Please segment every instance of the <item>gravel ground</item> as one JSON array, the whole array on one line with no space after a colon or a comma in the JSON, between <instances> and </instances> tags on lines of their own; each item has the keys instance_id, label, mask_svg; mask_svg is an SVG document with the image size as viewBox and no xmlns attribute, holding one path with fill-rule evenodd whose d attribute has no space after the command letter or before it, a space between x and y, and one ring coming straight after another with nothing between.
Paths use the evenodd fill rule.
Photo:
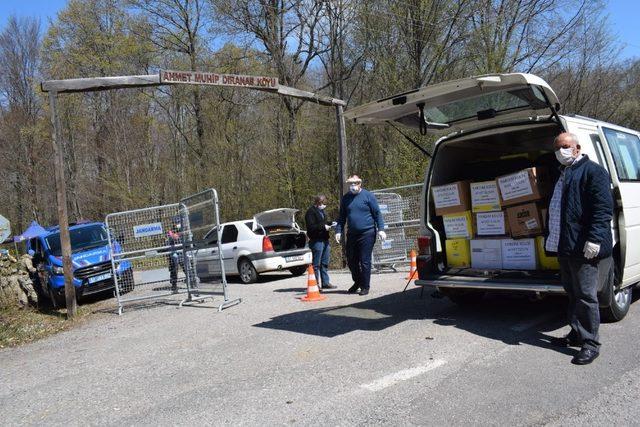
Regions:
<instances>
[{"instance_id":1,"label":"gravel ground","mask_svg":"<svg viewBox=\"0 0 640 427\"><path fill-rule=\"evenodd\" d=\"M356 425L370 424L413 425L489 424L532 425L637 424L640 416L637 400L640 395L640 303L635 303L625 321L601 326L602 355L594 364L580 368L569 363L574 350L550 348L547 337L565 332L562 297L537 301L493 295L472 308L461 308L426 291L424 299L413 285L403 294L405 272L373 276L371 293L367 297L345 294L351 282L345 273L334 272L331 280L341 288L327 293L325 302L301 303L306 278L272 274L254 285L230 284L231 297L242 297L243 303L218 313L216 301L178 309L176 300L130 307L119 317L110 310L74 329L22 347L0 350L0 411L4 425L26 424L117 425L127 424Z\"/></svg>"}]
</instances>

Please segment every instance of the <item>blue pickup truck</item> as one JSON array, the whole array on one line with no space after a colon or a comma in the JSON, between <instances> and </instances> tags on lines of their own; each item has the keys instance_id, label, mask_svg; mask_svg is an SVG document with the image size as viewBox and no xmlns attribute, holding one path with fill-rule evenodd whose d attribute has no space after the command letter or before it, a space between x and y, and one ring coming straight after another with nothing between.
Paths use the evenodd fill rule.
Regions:
<instances>
[{"instance_id":1,"label":"blue pickup truck","mask_svg":"<svg viewBox=\"0 0 640 427\"><path fill-rule=\"evenodd\" d=\"M107 229L103 223L95 222L70 225L69 229L72 253L73 281L78 299L84 296L113 290L115 286L109 249ZM27 242L27 249L33 257L33 263L37 270L37 277L36 284L39 294L51 300L52 304L55 308L65 306L64 281L59 226L45 228L46 232L32 239ZM127 262L118 263L116 274L129 283L133 283L133 276L131 264ZM114 242L116 253L120 246Z\"/></svg>"}]
</instances>

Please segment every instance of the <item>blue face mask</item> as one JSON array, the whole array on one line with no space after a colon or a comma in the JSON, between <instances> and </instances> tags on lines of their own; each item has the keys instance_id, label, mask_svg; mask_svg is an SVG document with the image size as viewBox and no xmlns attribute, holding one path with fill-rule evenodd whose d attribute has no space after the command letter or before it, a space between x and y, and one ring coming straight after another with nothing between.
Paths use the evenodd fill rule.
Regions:
<instances>
[{"instance_id":1,"label":"blue face mask","mask_svg":"<svg viewBox=\"0 0 640 427\"><path fill-rule=\"evenodd\" d=\"M322 204L317 207L321 210L324 210L326 207L326 205L324 204Z\"/></svg>"},{"instance_id":2,"label":"blue face mask","mask_svg":"<svg viewBox=\"0 0 640 427\"><path fill-rule=\"evenodd\" d=\"M350 192L353 194L357 194L360 190L360 185L356 184L351 184L350 187Z\"/></svg>"}]
</instances>

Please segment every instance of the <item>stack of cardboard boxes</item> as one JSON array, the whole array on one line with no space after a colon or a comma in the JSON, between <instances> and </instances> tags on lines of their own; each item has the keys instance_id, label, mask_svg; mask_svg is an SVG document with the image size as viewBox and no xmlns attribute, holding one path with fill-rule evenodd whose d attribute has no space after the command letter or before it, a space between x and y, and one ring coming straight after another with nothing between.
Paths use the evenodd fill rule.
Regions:
<instances>
[{"instance_id":1,"label":"stack of cardboard boxes","mask_svg":"<svg viewBox=\"0 0 640 427\"><path fill-rule=\"evenodd\" d=\"M547 269L554 270L559 268L556 257L547 257L544 251L544 228L543 219L547 215L542 207L542 201L549 192L549 180L542 170L535 168L530 168L515 173L498 177L494 180L472 183L461 181L446 185L432 187L436 215L442 215L446 238L446 249L448 266L456 268L471 268L485 270L526 270Z\"/></svg>"}]
</instances>

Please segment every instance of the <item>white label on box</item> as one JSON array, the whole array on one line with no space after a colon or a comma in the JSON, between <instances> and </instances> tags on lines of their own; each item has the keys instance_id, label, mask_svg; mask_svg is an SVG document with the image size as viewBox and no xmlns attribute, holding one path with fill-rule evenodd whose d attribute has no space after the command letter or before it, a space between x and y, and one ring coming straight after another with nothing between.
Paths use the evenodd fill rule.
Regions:
<instances>
[{"instance_id":1,"label":"white label on box","mask_svg":"<svg viewBox=\"0 0 640 427\"><path fill-rule=\"evenodd\" d=\"M521 270L535 270L537 266L536 257L535 243L534 239L523 239L517 240L507 239L502 241L502 253L503 269Z\"/></svg>"},{"instance_id":2,"label":"white label on box","mask_svg":"<svg viewBox=\"0 0 640 427\"><path fill-rule=\"evenodd\" d=\"M445 186L432 187L434 201L436 208L444 208L448 207L457 206L461 204L460 197L457 184L443 185Z\"/></svg>"},{"instance_id":3,"label":"white label on box","mask_svg":"<svg viewBox=\"0 0 640 427\"><path fill-rule=\"evenodd\" d=\"M535 218L531 218L525 222L525 227L526 225L527 229L531 230L539 228L539 226L537 221Z\"/></svg>"},{"instance_id":4,"label":"white label on box","mask_svg":"<svg viewBox=\"0 0 640 427\"><path fill-rule=\"evenodd\" d=\"M471 252L471 267L477 269L502 269L502 253L501 240L471 240L470 244Z\"/></svg>"},{"instance_id":5,"label":"white label on box","mask_svg":"<svg viewBox=\"0 0 640 427\"><path fill-rule=\"evenodd\" d=\"M443 219L446 237L447 239L458 238L470 238L469 227L467 216L463 215L464 216L444 216Z\"/></svg>"},{"instance_id":6,"label":"white label on box","mask_svg":"<svg viewBox=\"0 0 640 427\"><path fill-rule=\"evenodd\" d=\"M488 181L486 182L474 183L470 184L471 197L472 201L472 206L495 205L499 205L499 198L497 186L495 181Z\"/></svg>"},{"instance_id":7,"label":"white label on box","mask_svg":"<svg viewBox=\"0 0 640 427\"><path fill-rule=\"evenodd\" d=\"M381 242L381 248L384 249L391 249L392 247L392 243L394 239L386 239L382 241Z\"/></svg>"},{"instance_id":8,"label":"white label on box","mask_svg":"<svg viewBox=\"0 0 640 427\"><path fill-rule=\"evenodd\" d=\"M502 196L505 201L525 196L532 195L533 191L529 177L529 172L526 170L510 175L498 178L498 182Z\"/></svg>"},{"instance_id":9,"label":"white label on box","mask_svg":"<svg viewBox=\"0 0 640 427\"><path fill-rule=\"evenodd\" d=\"M477 222L477 233L479 236L500 235L506 234L504 212L489 212L487 213L480 213L476 214Z\"/></svg>"}]
</instances>

